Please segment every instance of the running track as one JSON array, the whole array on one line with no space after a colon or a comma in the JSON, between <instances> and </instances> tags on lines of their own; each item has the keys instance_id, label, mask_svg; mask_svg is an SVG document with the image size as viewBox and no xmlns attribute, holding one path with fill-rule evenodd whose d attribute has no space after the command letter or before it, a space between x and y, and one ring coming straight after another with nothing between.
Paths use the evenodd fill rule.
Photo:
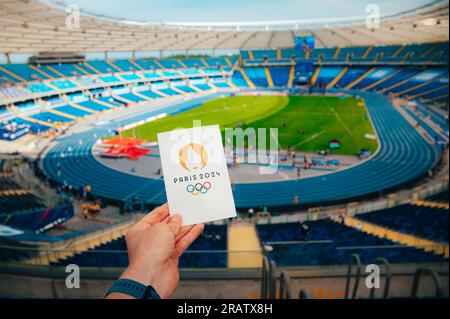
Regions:
<instances>
[{"instance_id":1,"label":"running track","mask_svg":"<svg viewBox=\"0 0 450 319\"><path fill-rule=\"evenodd\" d=\"M381 191L397 186L421 176L431 169L438 161L441 155L438 149L428 143L403 117L398 111L394 109L385 96L370 92L362 93L381 142L380 151L371 160L349 169L322 176L302 179L298 181L286 181L235 185L234 195L236 206L242 208L263 206L279 206L292 205L296 194L299 199L299 204L319 204L332 201L343 200ZM107 126L59 139L57 144L46 154L42 161L42 167L48 176L59 183L80 187L91 185L94 194L107 198L125 201L135 198L136 202L158 205L166 201L163 180L135 176L114 170L98 162L91 153L92 148L98 137L110 134L110 130L115 128L118 124L112 123ZM175 112L187 106L181 104L177 106L171 106L147 113L146 117L163 112ZM130 118L120 123L135 122L138 118ZM62 172L58 173L58 162Z\"/></svg>"}]
</instances>

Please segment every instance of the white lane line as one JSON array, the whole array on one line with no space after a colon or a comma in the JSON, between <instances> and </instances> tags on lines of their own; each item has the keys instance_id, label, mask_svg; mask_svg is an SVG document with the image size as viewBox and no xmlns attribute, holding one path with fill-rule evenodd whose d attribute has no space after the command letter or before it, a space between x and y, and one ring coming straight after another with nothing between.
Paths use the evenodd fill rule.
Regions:
<instances>
[{"instance_id":1,"label":"white lane line","mask_svg":"<svg viewBox=\"0 0 450 319\"><path fill-rule=\"evenodd\" d=\"M322 100L326 103L330 110L333 114L341 123L347 132L350 136L353 136L353 134L352 132L346 124L339 115L334 109L335 108L331 107L327 101L321 97Z\"/></svg>"},{"instance_id":2,"label":"white lane line","mask_svg":"<svg viewBox=\"0 0 450 319\"><path fill-rule=\"evenodd\" d=\"M308 138L294 145L293 147L296 147L306 143L317 138L325 133L326 133L326 131L322 131L318 133L316 133L312 135Z\"/></svg>"}]
</instances>

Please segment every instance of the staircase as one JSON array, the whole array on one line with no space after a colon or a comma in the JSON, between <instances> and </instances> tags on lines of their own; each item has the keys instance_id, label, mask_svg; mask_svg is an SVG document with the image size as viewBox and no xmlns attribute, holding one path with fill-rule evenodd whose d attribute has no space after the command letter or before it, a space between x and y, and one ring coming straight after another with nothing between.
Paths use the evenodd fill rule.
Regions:
<instances>
[{"instance_id":1,"label":"staircase","mask_svg":"<svg viewBox=\"0 0 450 319\"><path fill-rule=\"evenodd\" d=\"M362 91L366 91L374 87L375 87L380 84L394 76L402 71L402 69L399 69L395 71L379 80L369 85L368 86L361 89Z\"/></svg>"},{"instance_id":2,"label":"staircase","mask_svg":"<svg viewBox=\"0 0 450 319\"><path fill-rule=\"evenodd\" d=\"M233 65L229 59L228 57L224 57L225 60L229 67L233 67Z\"/></svg>"},{"instance_id":3,"label":"staircase","mask_svg":"<svg viewBox=\"0 0 450 319\"><path fill-rule=\"evenodd\" d=\"M418 200L414 201L413 200L412 204L418 206L430 207L437 208L449 209L449 203L435 202L431 201Z\"/></svg>"},{"instance_id":4,"label":"staircase","mask_svg":"<svg viewBox=\"0 0 450 319\"><path fill-rule=\"evenodd\" d=\"M85 62L84 65L94 71L94 72L98 74L102 74L103 72L100 71L96 68L87 62Z\"/></svg>"},{"instance_id":5,"label":"staircase","mask_svg":"<svg viewBox=\"0 0 450 319\"><path fill-rule=\"evenodd\" d=\"M51 123L39 120L36 119L31 117L25 116L21 116L19 117L27 121L35 123L41 125L49 127L53 127L54 125Z\"/></svg>"},{"instance_id":6,"label":"staircase","mask_svg":"<svg viewBox=\"0 0 450 319\"><path fill-rule=\"evenodd\" d=\"M362 57L365 59L366 59L371 51L372 51L373 47L374 46L369 46L365 52Z\"/></svg>"},{"instance_id":7,"label":"staircase","mask_svg":"<svg viewBox=\"0 0 450 319\"><path fill-rule=\"evenodd\" d=\"M49 79L55 79L55 77L54 77L40 69L35 66L31 64L29 64L29 67L43 75Z\"/></svg>"},{"instance_id":8,"label":"staircase","mask_svg":"<svg viewBox=\"0 0 450 319\"><path fill-rule=\"evenodd\" d=\"M8 74L13 77L22 82L28 82L25 79L16 74L1 66L0 67L0 71L1 71Z\"/></svg>"},{"instance_id":9,"label":"staircase","mask_svg":"<svg viewBox=\"0 0 450 319\"><path fill-rule=\"evenodd\" d=\"M239 69L239 70L250 88L254 89L256 88L254 84L250 79L245 72L242 67L240 68Z\"/></svg>"},{"instance_id":10,"label":"staircase","mask_svg":"<svg viewBox=\"0 0 450 319\"><path fill-rule=\"evenodd\" d=\"M347 72L348 68L349 67L344 67L340 73L330 82L327 86L328 89L333 88L345 74Z\"/></svg>"},{"instance_id":11,"label":"staircase","mask_svg":"<svg viewBox=\"0 0 450 319\"><path fill-rule=\"evenodd\" d=\"M252 51L250 50L248 50L249 58L252 62L254 60L254 56Z\"/></svg>"},{"instance_id":12,"label":"staircase","mask_svg":"<svg viewBox=\"0 0 450 319\"><path fill-rule=\"evenodd\" d=\"M139 70L141 71L145 71L146 70L133 59L129 59L129 62Z\"/></svg>"},{"instance_id":13,"label":"staircase","mask_svg":"<svg viewBox=\"0 0 450 319\"><path fill-rule=\"evenodd\" d=\"M74 120L78 120L79 118L79 117L63 112L57 111L59 110L52 109L47 111L50 113L52 113L57 115L60 116Z\"/></svg>"},{"instance_id":14,"label":"staircase","mask_svg":"<svg viewBox=\"0 0 450 319\"><path fill-rule=\"evenodd\" d=\"M125 72L122 69L117 66L110 60L106 60L106 62L110 67L111 65L112 71L117 72L117 71L120 72Z\"/></svg>"},{"instance_id":15,"label":"staircase","mask_svg":"<svg viewBox=\"0 0 450 319\"><path fill-rule=\"evenodd\" d=\"M255 225L251 223L235 223L228 226L228 268L260 268L262 265L262 257L260 244Z\"/></svg>"},{"instance_id":16,"label":"staircase","mask_svg":"<svg viewBox=\"0 0 450 319\"><path fill-rule=\"evenodd\" d=\"M48 265L73 256L78 253L83 252L124 236L130 227L143 216L137 215L124 221L103 229L73 238L41 246L37 257L34 257L24 261L25 264L34 265Z\"/></svg>"},{"instance_id":17,"label":"staircase","mask_svg":"<svg viewBox=\"0 0 450 319\"><path fill-rule=\"evenodd\" d=\"M268 67L265 67L265 73L267 78L268 84L270 88L274 87L273 79L272 79L270 71Z\"/></svg>"},{"instance_id":18,"label":"staircase","mask_svg":"<svg viewBox=\"0 0 450 319\"><path fill-rule=\"evenodd\" d=\"M294 78L295 70L295 66L291 66L290 72L288 80L288 84L287 85L288 87L292 87Z\"/></svg>"},{"instance_id":19,"label":"staircase","mask_svg":"<svg viewBox=\"0 0 450 319\"><path fill-rule=\"evenodd\" d=\"M317 67L312 77L311 82L314 86L316 84L318 77L319 74L321 69L321 66Z\"/></svg>"},{"instance_id":20,"label":"staircase","mask_svg":"<svg viewBox=\"0 0 450 319\"><path fill-rule=\"evenodd\" d=\"M373 72L376 68L371 68L362 75L357 79L351 83L346 86L345 89L351 89L356 85L366 78L369 74Z\"/></svg>"}]
</instances>

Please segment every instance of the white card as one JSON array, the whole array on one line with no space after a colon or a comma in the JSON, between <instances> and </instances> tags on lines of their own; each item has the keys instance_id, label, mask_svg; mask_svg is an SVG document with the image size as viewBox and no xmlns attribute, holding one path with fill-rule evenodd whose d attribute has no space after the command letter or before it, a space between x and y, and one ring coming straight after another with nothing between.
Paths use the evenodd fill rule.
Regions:
<instances>
[{"instance_id":1,"label":"white card","mask_svg":"<svg viewBox=\"0 0 450 319\"><path fill-rule=\"evenodd\" d=\"M186 129L182 129L158 134L158 141L166 192L170 214L179 213L182 217L182 226L214 221L237 216L226 163L220 130L218 125L211 126L197 127Z\"/></svg>"}]
</instances>

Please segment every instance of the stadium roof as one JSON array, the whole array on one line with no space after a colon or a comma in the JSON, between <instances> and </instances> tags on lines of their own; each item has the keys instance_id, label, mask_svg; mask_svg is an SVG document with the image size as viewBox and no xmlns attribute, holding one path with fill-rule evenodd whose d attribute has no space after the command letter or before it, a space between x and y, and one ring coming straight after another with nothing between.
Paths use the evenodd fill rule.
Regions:
<instances>
[{"instance_id":1,"label":"stadium roof","mask_svg":"<svg viewBox=\"0 0 450 319\"><path fill-rule=\"evenodd\" d=\"M399 14L382 18L379 27L371 29L366 26L364 17L354 17L329 20L313 20L253 22L201 23L152 23L122 20L82 11L79 28L65 26L68 14L65 10L67 4L61 1L51 6L35 0L0 0L0 52L4 53L61 51L72 52L137 51L172 50L258 49L277 48L288 48L294 46L294 37L313 34L316 38L316 47L333 47L417 43L449 41L449 1L438 1L424 7Z\"/></svg>"}]
</instances>

